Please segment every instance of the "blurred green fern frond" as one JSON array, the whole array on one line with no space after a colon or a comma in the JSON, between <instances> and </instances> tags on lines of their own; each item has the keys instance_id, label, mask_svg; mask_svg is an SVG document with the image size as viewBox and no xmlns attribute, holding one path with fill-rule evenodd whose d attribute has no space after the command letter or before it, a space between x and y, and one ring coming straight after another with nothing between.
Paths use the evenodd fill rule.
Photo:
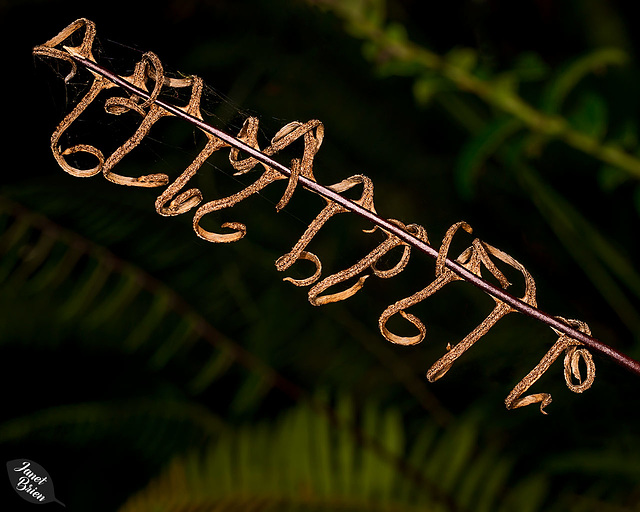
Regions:
<instances>
[{"instance_id":1,"label":"blurred green fern frond","mask_svg":"<svg viewBox=\"0 0 640 512\"><path fill-rule=\"evenodd\" d=\"M54 442L62 446L73 446L87 448L101 443L117 441L135 451L136 458L154 467L165 463L174 455L215 438L227 428L223 421L204 407L196 403L174 399L147 399L143 398L103 402L83 403L52 407L0 423L0 445L23 442Z\"/></svg>"},{"instance_id":2,"label":"blurred green fern frond","mask_svg":"<svg viewBox=\"0 0 640 512\"><path fill-rule=\"evenodd\" d=\"M312 510L387 511L532 511L539 510L546 494L546 484L535 476L514 485L510 480L511 460L490 447L478 448L477 429L473 419L469 417L454 428L443 430L426 419L417 438L407 441L400 414L394 409L384 410L370 403L358 412L344 396L336 406L339 420L357 420L357 427L365 436L376 440L385 450L419 467L424 479L415 479L400 471L395 463L332 426L326 419L302 404L273 421L229 430L202 449L176 458L154 479L120 508L120 512L176 512L196 510L277 510L304 511Z\"/></svg>"},{"instance_id":3,"label":"blurred green fern frond","mask_svg":"<svg viewBox=\"0 0 640 512\"><path fill-rule=\"evenodd\" d=\"M172 289L135 265L120 259L107 249L53 223L43 216L0 196L0 221L5 225L0 237L0 270L4 283L0 300L5 315L13 319L4 326L1 343L13 340L19 341L21 348L34 343L50 349L62 346L71 335L81 339L81 346L129 356L136 355L146 361L147 371L158 372L177 360L184 369L179 377L191 395L201 394L219 380L233 374L232 367L237 363L249 370L249 378L243 382L253 392L248 397L240 380L237 406L241 408L257 401L275 385L288 386L276 371L221 333ZM40 336L39 332L48 332L47 336ZM38 309L35 316L31 308Z\"/></svg>"}]
</instances>

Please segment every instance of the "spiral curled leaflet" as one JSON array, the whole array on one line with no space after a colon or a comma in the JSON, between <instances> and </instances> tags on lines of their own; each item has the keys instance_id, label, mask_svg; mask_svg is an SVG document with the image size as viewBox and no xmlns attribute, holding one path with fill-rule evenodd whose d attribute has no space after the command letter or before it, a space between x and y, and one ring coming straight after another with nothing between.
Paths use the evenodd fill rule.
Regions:
<instances>
[{"instance_id":1,"label":"spiral curled leaflet","mask_svg":"<svg viewBox=\"0 0 640 512\"><path fill-rule=\"evenodd\" d=\"M144 187L167 186L155 202L156 211L163 216L181 215L197 207L193 219L193 227L198 236L211 242L224 243L236 242L245 236L247 229L241 222L227 222L220 225L227 232L215 232L204 229L200 223L206 215L232 207L276 181L288 179L284 194L276 207L278 211L286 206L299 183L323 196L327 204L309 225L289 252L277 259L275 268L283 273L300 260L310 261L316 269L308 278L283 278L297 286L310 286L307 299L316 306L344 300L358 293L370 277L391 278L402 272L409 263L412 245L430 243L425 228L416 224L404 224L397 220L382 221L367 233L372 234L379 229L385 237L375 248L353 265L321 279L323 271L320 257L307 249L315 236L333 216L354 211L375 212L372 181L364 175L355 175L329 186L317 186L313 171L313 161L323 141L324 127L319 120L289 123L277 132L266 148L260 150L257 139L259 120L248 116L235 139L219 131L205 130L196 120L203 121L200 105L203 88L202 80L195 76L172 78L167 76L158 57L151 52L145 53L129 77L97 72L89 63L95 63L93 47L96 31L94 22L79 18L47 42L34 48L34 54L68 62L72 68L64 81L69 81L77 72L77 62L83 63L93 74L93 81L85 94L55 130L51 138L51 148L55 159L67 173L80 177L91 177L101 172L108 180L121 185ZM139 145L161 118L183 113L208 137L204 147L187 168L171 183L167 174L150 174L136 177L122 176L113 171L114 166ZM427 328L418 317L406 311L437 292L446 285L464 278L450 268L448 254L453 237L460 228L471 235L472 229L466 222L459 222L449 228L437 253L435 279L422 289L389 305L379 317L379 330L390 343L412 346L424 340ZM570 390L580 393L589 388L595 378L595 368L591 355L580 341L556 331L560 337L537 366L511 391L505 402L508 410L540 402L541 412L552 400L548 392L521 397L565 350L565 379ZM104 109L109 115L136 114L142 119L134 133L108 156L95 146L83 142L64 149L61 144L62 136L103 91L119 87L129 92L125 97L111 96L104 101ZM254 182L235 194L205 202L201 190L186 187L209 157L223 148L230 148L229 161L237 174L246 174L260 164L265 169ZM505 291L511 285L494 261L517 270L524 278L524 296L519 300L536 309L536 285L530 273L511 256L477 238L454 260L470 275L480 277L484 267ZM470 348L502 318L516 309L494 295L495 306L486 318L460 342L447 348L447 353L428 370L427 377L432 382L444 376L459 357ZM260 157L274 155L298 140L303 142L302 156L291 161L290 168L285 168L273 160ZM411 337L393 333L386 325L397 313L419 331ZM186 88L189 93L188 103L180 108L159 100L161 93ZM91 168L76 167L68 158L77 153L89 154L96 162ZM379 265L381 258L396 248L401 248L399 260L389 268L382 269ZM573 320L558 319L563 323L589 335L589 328L585 323ZM341 194L359 186L363 189L358 200L343 200ZM581 357L587 368L586 378L582 380L579 366ZM69 46L72 36L83 38L78 46ZM243 158L239 147L257 150ZM413 242L409 243L404 235L410 235Z\"/></svg>"},{"instance_id":2,"label":"spiral curled leaflet","mask_svg":"<svg viewBox=\"0 0 640 512\"><path fill-rule=\"evenodd\" d=\"M589 388L595 379L595 365L591 354L585 349L580 347L575 341L563 334L558 332L559 338L553 346L540 362L509 394L505 401L507 409L517 408L536 403L540 403L540 409L542 413L547 414L543 409L552 401L550 393L538 393L521 398L521 395L529 389L560 355L565 350L564 369L565 380L569 389L575 392L580 393ZM584 332L590 335L590 329L586 323L579 321L560 318L564 321L569 323ZM579 366L581 357L586 365L587 374L583 381ZM577 384L572 383L574 378L578 380Z\"/></svg>"}]
</instances>

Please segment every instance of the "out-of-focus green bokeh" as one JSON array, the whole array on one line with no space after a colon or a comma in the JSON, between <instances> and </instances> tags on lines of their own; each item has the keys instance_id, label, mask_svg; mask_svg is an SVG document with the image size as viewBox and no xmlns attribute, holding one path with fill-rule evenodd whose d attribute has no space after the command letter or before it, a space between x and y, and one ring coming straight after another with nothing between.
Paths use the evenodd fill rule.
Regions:
<instances>
[{"instance_id":1,"label":"out-of-focus green bokeh","mask_svg":"<svg viewBox=\"0 0 640 512\"><path fill-rule=\"evenodd\" d=\"M214 217L209 227L235 221L246 223L249 233L239 243L214 245L197 238L191 227L192 212L171 219L154 213L158 190L119 187L98 176L84 180L67 175L54 161L49 147L52 130L84 94L92 77L85 71L64 84L68 66L32 56L30 51L77 18L86 17L98 24L98 60L124 76L147 50L157 53L169 74L197 74L207 82L202 111L212 123L236 134L248 115L259 117L262 147L286 123L320 118L327 132L313 168L318 182L328 185L360 172L374 180L377 211L384 217L423 224L436 248L450 225L465 219L478 237L518 259L536 279L540 309L587 322L596 338L636 358L640 358L640 192L638 27L630 3L602 0L421 2L406 0L159 1L149 5L130 2L17 1L0 3L3 61L3 158L0 186L0 451L5 461L26 457L48 469L58 498L69 510L122 511L245 510L640 511L639 379L595 353L597 376L593 387L580 396L565 388L562 356L530 390L554 395L545 417L535 405L507 412L503 399L546 353L557 337L549 328L515 314L504 319L455 363L445 377L430 385L424 376L430 366L485 318L495 302L465 283L454 283L410 311L427 325L427 340L413 348L390 345L378 332L378 317L388 305L433 281L434 262L415 253L406 271L389 281L371 277L361 291L346 301L314 308L306 299L307 290L283 281L273 262L290 249L326 202L300 187L285 210L275 212L285 181ZM176 178L201 149L205 137L180 120L166 118L114 170L129 177L163 171ZM325 276L351 266L383 239L352 215L338 215L323 228L310 249L322 258ZM65 145L91 140L107 154L129 137L136 125L94 108L73 125ZM235 178L225 153L212 158L193 181L208 200L231 194L255 180L256 172ZM30 509L4 482L1 509ZM300 263L285 274L300 278L310 269ZM301 154L297 145L279 157L285 163ZM461 251L473 238L461 235L451 252ZM521 293L522 281L512 272L515 294ZM392 328L413 335L399 320Z\"/></svg>"}]
</instances>

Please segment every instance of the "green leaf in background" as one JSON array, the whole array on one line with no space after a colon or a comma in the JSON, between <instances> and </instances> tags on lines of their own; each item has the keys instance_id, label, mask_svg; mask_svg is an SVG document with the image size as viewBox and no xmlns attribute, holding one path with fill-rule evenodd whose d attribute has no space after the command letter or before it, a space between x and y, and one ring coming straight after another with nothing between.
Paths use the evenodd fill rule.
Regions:
<instances>
[{"instance_id":1,"label":"green leaf in background","mask_svg":"<svg viewBox=\"0 0 640 512\"><path fill-rule=\"evenodd\" d=\"M386 0L364 0L361 10L366 20L371 24L377 27L381 27L386 17Z\"/></svg>"},{"instance_id":2,"label":"green leaf in background","mask_svg":"<svg viewBox=\"0 0 640 512\"><path fill-rule=\"evenodd\" d=\"M478 55L475 49L467 47L455 47L444 55L444 59L446 63L454 67L464 70L468 72L472 72L478 61Z\"/></svg>"},{"instance_id":3,"label":"green leaf in background","mask_svg":"<svg viewBox=\"0 0 640 512\"><path fill-rule=\"evenodd\" d=\"M499 150L508 139L522 128L522 124L519 120L512 118L498 118L469 140L464 146L461 153L456 162L454 173L456 187L462 197L466 199L473 197L478 179L483 166L488 159Z\"/></svg>"},{"instance_id":4,"label":"green leaf in background","mask_svg":"<svg viewBox=\"0 0 640 512\"><path fill-rule=\"evenodd\" d=\"M548 84L542 97L541 106L542 110L549 113L558 113L570 93L585 76L596 71L600 71L607 66L612 65L616 65L621 66L628 62L628 55L623 51L616 48L605 48L595 50L573 60L557 73L554 79Z\"/></svg>"},{"instance_id":5,"label":"green leaf in background","mask_svg":"<svg viewBox=\"0 0 640 512\"><path fill-rule=\"evenodd\" d=\"M17 417L0 424L0 445L28 440L35 443L54 440L62 446L77 445L85 449L97 443L103 443L114 438L127 445L135 446L139 457L146 461L162 462L176 450L181 451L190 446L197 445L204 440L217 438L226 427L221 419L202 406L194 402L179 400L137 398L104 402L90 402L52 407L24 416Z\"/></svg>"},{"instance_id":6,"label":"green leaf in background","mask_svg":"<svg viewBox=\"0 0 640 512\"><path fill-rule=\"evenodd\" d=\"M544 79L550 74L550 68L538 53L532 52L525 52L518 54L512 66L511 71L516 74L519 80L523 82L534 81L539 81Z\"/></svg>"},{"instance_id":7,"label":"green leaf in background","mask_svg":"<svg viewBox=\"0 0 640 512\"><path fill-rule=\"evenodd\" d=\"M598 182L601 189L606 192L611 192L615 190L623 184L629 182L629 174L616 167L605 165L598 171Z\"/></svg>"},{"instance_id":8,"label":"green leaf in background","mask_svg":"<svg viewBox=\"0 0 640 512\"><path fill-rule=\"evenodd\" d=\"M637 297L640 297L640 276L627 256L620 252L579 213L550 186L543 181L532 168L520 163L518 176L531 192L533 200L559 238L609 304L621 321L625 323L632 333L640 333L640 312L622 289L624 287ZM618 277L618 282L614 277Z\"/></svg>"},{"instance_id":9,"label":"green leaf in background","mask_svg":"<svg viewBox=\"0 0 640 512\"><path fill-rule=\"evenodd\" d=\"M494 76L491 80L491 97L500 98L501 101L509 101L510 98L516 98L519 82L518 75L511 71L505 71Z\"/></svg>"},{"instance_id":10,"label":"green leaf in background","mask_svg":"<svg viewBox=\"0 0 640 512\"><path fill-rule=\"evenodd\" d=\"M407 31L404 25L400 23L394 22L389 22L385 28L385 33L386 37L389 42L394 43L400 45L406 44L408 40L408 36Z\"/></svg>"},{"instance_id":11,"label":"green leaf in background","mask_svg":"<svg viewBox=\"0 0 640 512\"><path fill-rule=\"evenodd\" d=\"M379 52L377 47L371 53L375 57L368 59L376 62L376 66L375 70L377 75L382 78L393 76L404 76L411 77L421 72L423 68L420 64L412 60L406 60L388 59L384 57L384 52Z\"/></svg>"},{"instance_id":12,"label":"green leaf in background","mask_svg":"<svg viewBox=\"0 0 640 512\"><path fill-rule=\"evenodd\" d=\"M579 131L599 140L603 139L606 133L608 124L608 110L606 102L602 96L594 92L586 91L580 95L576 103L571 112L567 117L571 125Z\"/></svg>"},{"instance_id":13,"label":"green leaf in background","mask_svg":"<svg viewBox=\"0 0 640 512\"><path fill-rule=\"evenodd\" d=\"M529 501L526 510L535 511L543 501L547 490L527 479L513 484L508 471L510 461L491 448L476 448L477 425L468 417L455 428L442 432L425 419L423 428L438 435L428 443L420 440L407 446L401 415L394 409L383 410L369 402L360 413L351 410L349 417L362 417L355 430L361 430L363 436L350 433L350 425L326 429L326 419L313 413L305 406L298 406L272 422L229 430L203 449L176 457L161 473L120 508L120 512L175 512L204 509L244 510L253 505L267 510L314 511L348 510L353 511L412 511L425 510L448 511L471 510L479 512L498 510L519 511L513 504ZM407 457L416 467L408 473L398 467L396 457L402 457L408 449ZM339 397L340 409L346 412L348 402ZM418 478L425 468L423 479Z\"/></svg>"},{"instance_id":14,"label":"green leaf in background","mask_svg":"<svg viewBox=\"0 0 640 512\"><path fill-rule=\"evenodd\" d=\"M417 104L423 107L427 107L436 94L451 87L447 81L436 75L431 75L424 73L414 80L413 87L413 95Z\"/></svg>"}]
</instances>

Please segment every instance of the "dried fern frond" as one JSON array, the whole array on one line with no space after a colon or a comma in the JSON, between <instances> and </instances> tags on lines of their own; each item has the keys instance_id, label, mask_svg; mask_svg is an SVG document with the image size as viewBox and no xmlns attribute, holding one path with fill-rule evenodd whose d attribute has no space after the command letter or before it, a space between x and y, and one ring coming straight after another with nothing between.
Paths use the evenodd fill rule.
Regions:
<instances>
[{"instance_id":1,"label":"dried fern frond","mask_svg":"<svg viewBox=\"0 0 640 512\"><path fill-rule=\"evenodd\" d=\"M275 134L266 148L260 149L258 141L259 120L249 116L237 134L232 136L205 122L200 107L203 85L199 77L170 78L166 75L158 57L150 52L144 54L130 76L120 76L97 63L92 51L96 31L94 23L86 19L78 19L53 38L33 50L34 54L70 62L72 68L67 80L76 73L79 64L93 73L93 81L85 95L57 127L51 138L51 146L55 159L66 172L79 177L87 177L102 173L108 180L118 184L140 187L168 187L156 199L156 211L163 216L179 215L194 209L193 228L199 237L215 243L233 243L246 236L247 227L239 222L226 222L220 226L225 232L211 231L201 225L204 217L214 212L230 208L277 181L288 180L282 197L276 206L277 211L284 208L299 185L323 197L327 203L288 252L276 261L277 271L285 271L301 260L311 261L316 269L308 278L283 278L298 287L310 286L307 299L316 306L344 300L359 292L370 277L391 278L402 272L409 262L412 249L416 249L436 259L435 279L424 288L386 308L379 318L379 330L390 343L413 345L424 340L426 330L421 320L406 310L437 292L448 283L461 280L471 283L492 296L496 304L485 320L434 364L426 376L431 382L441 378L456 360L507 314L517 311L541 321L561 336L538 365L515 387L506 400L509 409L540 402L542 413L551 400L550 394L543 393L519 398L549 367L562 351L566 351L565 370L567 384L572 391L581 392L589 388L595 376L595 368L589 349L599 351L640 376L640 364L592 337L585 322L555 317L537 309L535 280L523 265L506 253L476 238L455 260L447 257L451 241L460 228L471 234L472 228L465 222L454 224L447 232L438 251L431 246L424 227L378 216L374 205L373 182L360 173L328 186L318 184L313 172L313 162L324 140L324 127L319 120L289 122ZM207 138L206 145L172 184L166 174L151 174L135 177L121 176L113 171L114 166L140 144L159 120L170 116L182 118L197 127ZM321 258L307 248L329 219L341 213L354 213L374 224L370 233L379 228L387 237L376 247L352 266L321 279L323 270ZM133 135L108 156L94 145L82 143L66 148L61 147L61 137L104 90L122 88L124 96L111 95L103 104L108 115L117 115L132 112L142 117ZM239 176L261 165L264 170L254 182L237 193L205 202L203 193L197 188L184 189L210 156L229 147L229 162ZM525 286L524 296L518 299L506 291L509 283L494 261L513 268L523 275ZM386 322L397 313L418 329L418 335L402 336L390 332ZM272 157L297 141L304 143L301 157L292 159L288 168ZM185 106L177 106L162 99L161 94L187 88L190 98ZM402 247L401 259L389 269L381 270L377 265L381 257L396 247ZM66 157L82 152L95 160L95 166L84 169L77 167ZM587 378L581 380L577 364L581 356L588 365ZM342 194L355 188L362 190L358 199L350 200ZM481 277L483 267L499 282L496 286ZM81 45L68 46L71 34L82 35ZM581 382L572 385L571 374ZM338 286L348 286L336 292ZM350 286L342 284L355 280Z\"/></svg>"}]
</instances>

